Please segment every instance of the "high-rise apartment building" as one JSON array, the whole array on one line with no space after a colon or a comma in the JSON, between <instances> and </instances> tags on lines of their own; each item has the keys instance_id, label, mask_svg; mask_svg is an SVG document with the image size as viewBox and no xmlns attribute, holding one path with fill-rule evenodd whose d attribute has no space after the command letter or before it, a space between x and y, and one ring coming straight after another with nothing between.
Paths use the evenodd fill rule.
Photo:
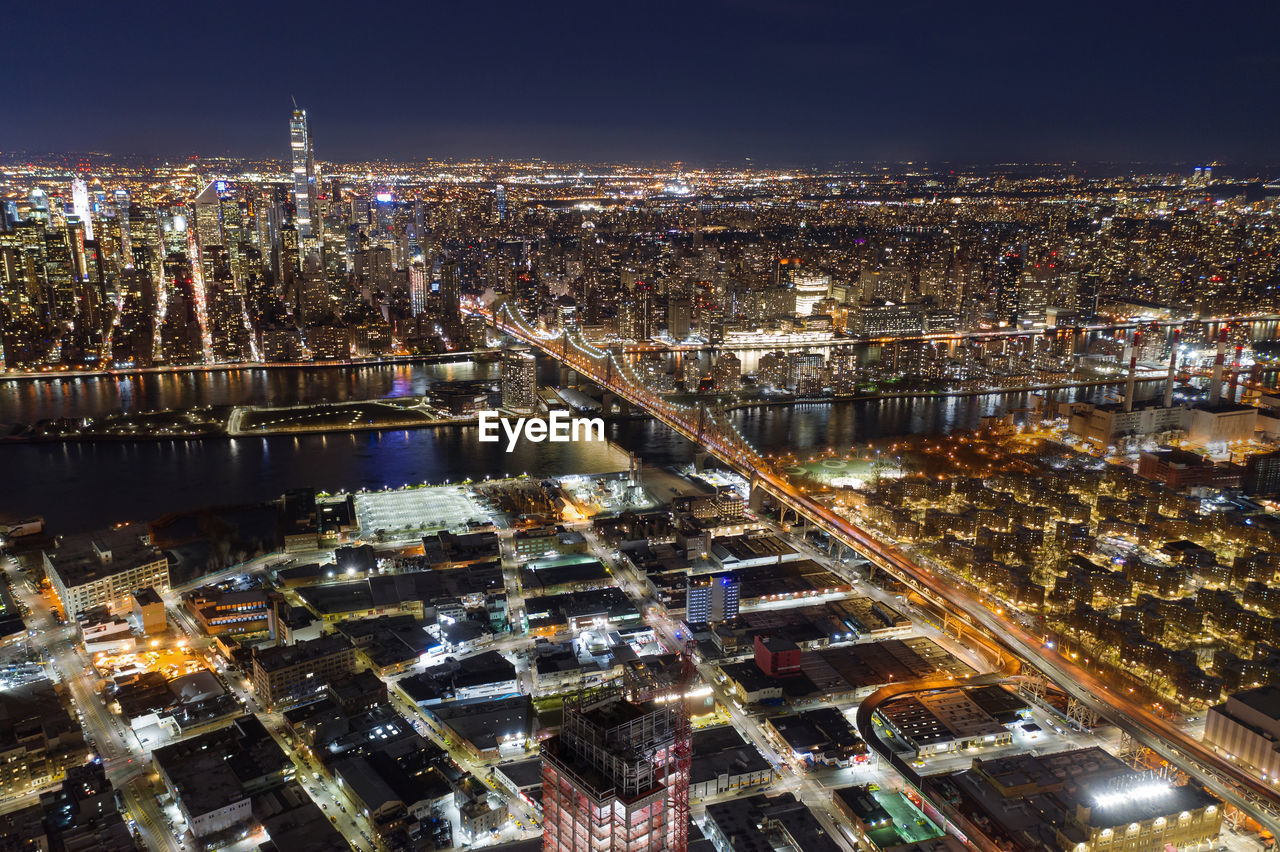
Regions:
<instances>
[{"instance_id":1,"label":"high-rise apartment building","mask_svg":"<svg viewBox=\"0 0 1280 852\"><path fill-rule=\"evenodd\" d=\"M717 391L725 391L738 390L741 385L741 360L735 353L726 351L721 353L711 369L710 376Z\"/></svg>"},{"instance_id":2,"label":"high-rise apartment building","mask_svg":"<svg viewBox=\"0 0 1280 852\"><path fill-rule=\"evenodd\" d=\"M687 840L691 731L689 717L682 700L668 700L679 692L660 695L657 688L637 682L646 672L628 672L627 687L582 694L565 702L562 732L542 746L543 766L544 851L557 852L686 852Z\"/></svg>"},{"instance_id":3,"label":"high-rise apartment building","mask_svg":"<svg viewBox=\"0 0 1280 852\"><path fill-rule=\"evenodd\" d=\"M823 370L825 366L825 359L821 353L801 352L787 354L787 384L799 394L810 394L819 393L822 389Z\"/></svg>"},{"instance_id":4,"label":"high-rise apartment building","mask_svg":"<svg viewBox=\"0 0 1280 852\"><path fill-rule=\"evenodd\" d=\"M1022 255L1011 250L1002 257L997 268L993 302L994 306L994 319L997 326L1013 326L1017 324L1018 315L1019 284L1024 266Z\"/></svg>"},{"instance_id":5,"label":"high-rise apartment building","mask_svg":"<svg viewBox=\"0 0 1280 852\"><path fill-rule=\"evenodd\" d=\"M498 222L505 222L507 215L507 198L505 188L503 184L497 184L495 188L495 208L496 218Z\"/></svg>"},{"instance_id":6,"label":"high-rise apartment building","mask_svg":"<svg viewBox=\"0 0 1280 852\"><path fill-rule=\"evenodd\" d=\"M513 350L504 353L501 365L500 378L503 409L519 412L532 412L536 404L536 358L526 350Z\"/></svg>"},{"instance_id":7,"label":"high-rise apartment building","mask_svg":"<svg viewBox=\"0 0 1280 852\"><path fill-rule=\"evenodd\" d=\"M691 624L705 624L733 619L739 614L739 582L732 572L724 573L690 578L687 593L687 621Z\"/></svg>"}]
</instances>

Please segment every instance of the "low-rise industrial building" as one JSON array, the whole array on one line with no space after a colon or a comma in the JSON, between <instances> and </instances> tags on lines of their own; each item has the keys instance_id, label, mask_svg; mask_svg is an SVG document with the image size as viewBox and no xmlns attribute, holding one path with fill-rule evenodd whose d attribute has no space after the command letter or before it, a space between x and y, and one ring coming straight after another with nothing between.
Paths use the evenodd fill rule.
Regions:
<instances>
[{"instance_id":1,"label":"low-rise industrial building","mask_svg":"<svg viewBox=\"0 0 1280 852\"><path fill-rule=\"evenodd\" d=\"M1204 742L1265 780L1272 781L1280 777L1280 687L1269 685L1233 694L1226 702L1213 707L1207 712Z\"/></svg>"},{"instance_id":2,"label":"low-rise industrial building","mask_svg":"<svg viewBox=\"0 0 1280 852\"><path fill-rule=\"evenodd\" d=\"M70 537L63 540L57 549L43 552L44 569L51 585L68 617L73 618L90 609L105 606L112 612L131 613L133 605L133 592L150 587L162 592L169 588L169 559L164 553L144 540L139 528L126 527L102 532Z\"/></svg>"},{"instance_id":3,"label":"low-rise industrial building","mask_svg":"<svg viewBox=\"0 0 1280 852\"><path fill-rule=\"evenodd\" d=\"M329 682L349 676L356 671L356 652L350 641L342 635L327 635L314 640L300 642L291 646L279 646L255 649L253 653L251 679L258 701L264 707L282 706L317 696L324 691Z\"/></svg>"}]
</instances>

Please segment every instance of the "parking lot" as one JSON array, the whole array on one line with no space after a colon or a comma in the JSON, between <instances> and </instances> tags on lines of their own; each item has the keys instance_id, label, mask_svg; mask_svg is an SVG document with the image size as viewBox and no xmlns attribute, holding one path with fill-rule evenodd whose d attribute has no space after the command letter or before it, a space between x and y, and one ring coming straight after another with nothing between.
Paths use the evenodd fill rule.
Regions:
<instances>
[{"instance_id":1,"label":"parking lot","mask_svg":"<svg viewBox=\"0 0 1280 852\"><path fill-rule=\"evenodd\" d=\"M381 530L388 540L415 538L426 532L463 527L470 521L488 521L488 515L476 504L463 486L434 486L361 493L355 495L355 506L363 538L372 538Z\"/></svg>"}]
</instances>

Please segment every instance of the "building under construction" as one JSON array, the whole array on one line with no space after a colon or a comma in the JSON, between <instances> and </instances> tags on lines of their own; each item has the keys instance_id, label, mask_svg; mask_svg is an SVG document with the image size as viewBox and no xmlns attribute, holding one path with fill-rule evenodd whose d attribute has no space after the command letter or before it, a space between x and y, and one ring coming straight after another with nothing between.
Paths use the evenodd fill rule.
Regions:
<instances>
[{"instance_id":1,"label":"building under construction","mask_svg":"<svg viewBox=\"0 0 1280 852\"><path fill-rule=\"evenodd\" d=\"M691 725L683 697L683 684L656 685L642 663L636 663L628 671L623 686L582 693L565 703L561 733L543 745L544 851L587 850L594 852L685 852L688 844Z\"/></svg>"}]
</instances>

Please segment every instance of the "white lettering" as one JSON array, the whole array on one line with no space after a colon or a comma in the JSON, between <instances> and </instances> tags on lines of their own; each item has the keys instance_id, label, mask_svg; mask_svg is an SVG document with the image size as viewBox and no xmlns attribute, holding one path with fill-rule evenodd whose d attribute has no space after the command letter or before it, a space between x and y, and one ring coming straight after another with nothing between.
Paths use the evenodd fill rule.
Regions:
<instances>
[{"instance_id":1,"label":"white lettering","mask_svg":"<svg viewBox=\"0 0 1280 852\"><path fill-rule=\"evenodd\" d=\"M507 453L513 452L520 434L521 429L525 423L525 418L517 418L512 426L513 421L504 418L501 422L508 439Z\"/></svg>"},{"instance_id":2,"label":"white lettering","mask_svg":"<svg viewBox=\"0 0 1280 852\"><path fill-rule=\"evenodd\" d=\"M604 422L602 418L577 418L572 421L572 441L605 441L604 428Z\"/></svg>"},{"instance_id":3,"label":"white lettering","mask_svg":"<svg viewBox=\"0 0 1280 852\"><path fill-rule=\"evenodd\" d=\"M500 417L497 411L489 410L479 412L479 418L478 422L479 430L479 441L484 442L496 442L500 441L499 430Z\"/></svg>"},{"instance_id":4,"label":"white lettering","mask_svg":"<svg viewBox=\"0 0 1280 852\"><path fill-rule=\"evenodd\" d=\"M548 423L545 419L539 418L530 418L522 421L524 424L524 435L527 440L537 443L543 442L547 438L548 430Z\"/></svg>"},{"instance_id":5,"label":"white lettering","mask_svg":"<svg viewBox=\"0 0 1280 852\"><path fill-rule=\"evenodd\" d=\"M489 410L478 412L479 441L484 442L500 442L505 434L507 452L513 452L522 437L530 442L539 443L546 441L561 443L573 441L606 441L603 418L573 418L564 410L558 409L550 412L548 418L505 418L497 411Z\"/></svg>"},{"instance_id":6,"label":"white lettering","mask_svg":"<svg viewBox=\"0 0 1280 852\"><path fill-rule=\"evenodd\" d=\"M570 426L567 412L561 409L551 411L549 423L550 428L549 433L549 440L552 442L566 442L570 441Z\"/></svg>"}]
</instances>

